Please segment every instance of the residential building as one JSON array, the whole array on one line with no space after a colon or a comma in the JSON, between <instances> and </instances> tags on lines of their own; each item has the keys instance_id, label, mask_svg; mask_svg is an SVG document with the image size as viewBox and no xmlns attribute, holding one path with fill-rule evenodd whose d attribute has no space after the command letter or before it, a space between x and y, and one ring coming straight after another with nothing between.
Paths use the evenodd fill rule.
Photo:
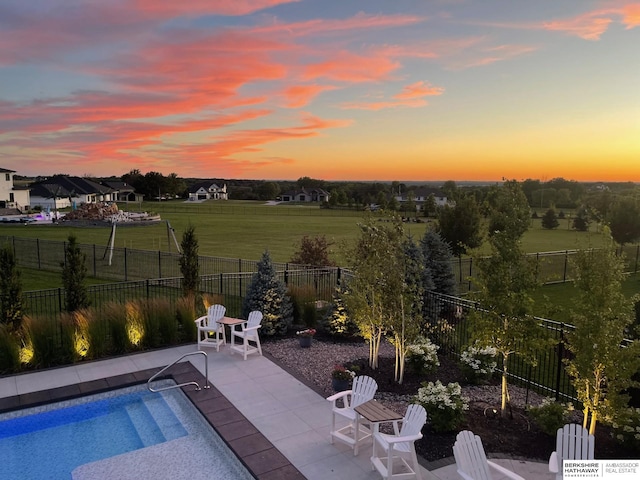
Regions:
<instances>
[{"instance_id":1,"label":"residential building","mask_svg":"<svg viewBox=\"0 0 640 480\"><path fill-rule=\"evenodd\" d=\"M319 202L321 203L329 201L330 194L325 190L318 188L303 188L299 190L287 192L280 195L280 200L284 202Z\"/></svg>"},{"instance_id":2,"label":"residential building","mask_svg":"<svg viewBox=\"0 0 640 480\"><path fill-rule=\"evenodd\" d=\"M188 189L189 197L189 201L221 200L228 200L227 186L225 184L221 187L211 181L202 181L204 182L199 182L193 185Z\"/></svg>"},{"instance_id":3,"label":"residential building","mask_svg":"<svg viewBox=\"0 0 640 480\"><path fill-rule=\"evenodd\" d=\"M139 203L143 201L144 195L136 192L133 186L130 185L125 182L117 181L103 181L102 184L108 187L113 190L113 195L115 195L115 201L125 203Z\"/></svg>"},{"instance_id":4,"label":"residential building","mask_svg":"<svg viewBox=\"0 0 640 480\"><path fill-rule=\"evenodd\" d=\"M102 185L86 178L61 175L57 175L31 185L31 202L33 207L38 206L43 208L56 209L70 207L80 204L117 201L118 192L106 185Z\"/></svg>"},{"instance_id":5,"label":"residential building","mask_svg":"<svg viewBox=\"0 0 640 480\"><path fill-rule=\"evenodd\" d=\"M29 209L31 203L29 187L16 187L14 184L14 177L15 171L7 169L0 168L0 208L7 209L14 209L23 212Z\"/></svg>"},{"instance_id":6,"label":"residential building","mask_svg":"<svg viewBox=\"0 0 640 480\"><path fill-rule=\"evenodd\" d=\"M411 194L413 195L413 200L420 211L424 202L432 195L433 195L436 207L441 207L452 203L442 191L436 188L420 188L415 190L408 190L405 192L398 195L394 195L396 200L400 203L408 201Z\"/></svg>"}]
</instances>

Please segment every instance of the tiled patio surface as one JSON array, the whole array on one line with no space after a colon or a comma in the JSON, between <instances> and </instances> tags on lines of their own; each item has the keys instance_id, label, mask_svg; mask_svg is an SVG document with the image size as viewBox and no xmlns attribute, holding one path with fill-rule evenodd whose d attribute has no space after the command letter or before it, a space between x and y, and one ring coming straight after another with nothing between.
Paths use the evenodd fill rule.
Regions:
<instances>
[{"instance_id":1,"label":"tiled patio surface","mask_svg":"<svg viewBox=\"0 0 640 480\"><path fill-rule=\"evenodd\" d=\"M211 391L192 392L188 394L235 451L247 464L252 461L259 465L253 473L261 478L274 479L305 478L312 480L339 479L352 480L379 479L381 475L371 470L367 445L356 458L346 445L329 443L330 404L322 397L265 357L249 356L245 362L240 355L231 355L224 346L220 351L208 350L209 378L215 389ZM77 396L96 389L103 390L116 384L135 383L148 378L150 372L170 363L185 353L195 351L195 344L174 348L142 353L55 369L0 378L0 411L35 403L45 403L52 400L52 391L56 395ZM530 480L552 480L545 463L510 460L500 460L497 462ZM438 469L428 465L431 470L422 469L424 480L459 480L454 465L441 462ZM183 367L173 371L177 381L184 381L194 373ZM192 356L190 362L203 375L204 363L201 356ZM494 480L503 478L496 475Z\"/></svg>"}]
</instances>

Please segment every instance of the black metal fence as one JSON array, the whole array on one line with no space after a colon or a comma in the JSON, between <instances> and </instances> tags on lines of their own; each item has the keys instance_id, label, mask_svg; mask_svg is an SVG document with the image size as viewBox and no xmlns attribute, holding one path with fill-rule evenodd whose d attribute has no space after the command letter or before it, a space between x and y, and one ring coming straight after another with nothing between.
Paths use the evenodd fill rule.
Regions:
<instances>
[{"instance_id":1,"label":"black metal fence","mask_svg":"<svg viewBox=\"0 0 640 480\"><path fill-rule=\"evenodd\" d=\"M170 301L173 306L182 295L182 279L178 277L141 280L88 286L87 291L91 306L99 310L108 302L125 303L132 300L161 297ZM223 273L212 275L203 275L200 279L200 292L223 296L228 313L233 316L239 316L241 312L241 303L246 294L254 272L243 273ZM317 300L330 301L342 274L341 268L277 270L275 275L289 287L311 287ZM25 310L28 315L54 318L64 311L65 299L65 290L61 288L23 292L23 299Z\"/></svg>"},{"instance_id":2,"label":"black metal fence","mask_svg":"<svg viewBox=\"0 0 640 480\"><path fill-rule=\"evenodd\" d=\"M181 255L176 253L115 247L111 249L103 246L80 244L80 249L85 255L89 275L98 278L123 282L156 278L172 278L181 276L179 261ZM67 242L8 236L0 237L0 244L9 243L13 248L18 266L53 271L60 271L65 260L65 248ZM543 284L564 282L572 280L574 274L570 260L577 250L535 253L530 255L536 258L538 281ZM199 256L200 274L205 275L232 273L255 272L258 261L207 256ZM470 291L472 287L470 278L476 275L474 258L468 257L452 260L459 293ZM628 272L637 273L640 268L640 245L629 245L621 248L620 252L625 254ZM273 262L274 268L279 271L296 270L302 266L285 263Z\"/></svg>"},{"instance_id":3,"label":"black metal fence","mask_svg":"<svg viewBox=\"0 0 640 480\"><path fill-rule=\"evenodd\" d=\"M550 347L536 352L534 366L525 362L523 358L514 353L508 357L508 376L510 382L541 394L563 401L577 401L576 393L566 372L562 361L567 355L564 344L566 333L574 328L572 325L536 317L540 327L540 334L550 339ZM471 343L472 327L469 313L473 311L482 314L482 311L476 303L460 298L443 295L431 292L427 303L429 307L430 328L433 341L450 355L459 356L463 349Z\"/></svg>"}]
</instances>

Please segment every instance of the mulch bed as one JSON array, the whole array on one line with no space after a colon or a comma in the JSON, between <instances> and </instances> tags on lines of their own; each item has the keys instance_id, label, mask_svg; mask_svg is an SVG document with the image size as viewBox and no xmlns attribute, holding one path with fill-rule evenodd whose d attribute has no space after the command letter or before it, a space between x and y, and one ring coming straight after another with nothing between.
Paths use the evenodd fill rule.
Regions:
<instances>
[{"instance_id":1,"label":"mulch bed","mask_svg":"<svg viewBox=\"0 0 640 480\"><path fill-rule=\"evenodd\" d=\"M452 456L452 449L458 430L470 430L481 437L488 456L496 455L547 461L551 453L555 448L555 437L550 436L540 430L523 408L512 407L505 418L500 417L500 398L495 398L495 405L479 401L471 402L463 423L456 432L439 433L433 432L427 423L423 431L424 438L416 443L417 453L428 461L438 460ZM406 372L403 384L399 385L393 381L394 375L394 359L381 357L377 370L369 369L367 359L359 359L355 361L361 368L359 374L369 375L377 380L380 392L392 392L398 394L415 395L422 382L439 380L444 383L457 382L464 384L461 380L462 376L456 364L446 358L440 358L441 364L436 373L422 378L410 371ZM611 437L611 429L605 425L598 424L595 436L595 457L599 459L640 459L640 451L621 444Z\"/></svg>"}]
</instances>

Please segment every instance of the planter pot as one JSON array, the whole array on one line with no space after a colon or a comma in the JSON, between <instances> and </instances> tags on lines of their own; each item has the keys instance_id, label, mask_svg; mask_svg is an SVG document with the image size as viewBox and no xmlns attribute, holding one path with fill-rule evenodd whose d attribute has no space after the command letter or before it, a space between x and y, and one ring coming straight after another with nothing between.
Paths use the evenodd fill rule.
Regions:
<instances>
[{"instance_id":1,"label":"planter pot","mask_svg":"<svg viewBox=\"0 0 640 480\"><path fill-rule=\"evenodd\" d=\"M332 378L332 388L337 392L348 390L350 386L350 381L348 380L343 380Z\"/></svg>"},{"instance_id":2,"label":"planter pot","mask_svg":"<svg viewBox=\"0 0 640 480\"><path fill-rule=\"evenodd\" d=\"M299 338L299 343L301 348L309 348L311 345L313 336L302 336L300 337Z\"/></svg>"}]
</instances>

